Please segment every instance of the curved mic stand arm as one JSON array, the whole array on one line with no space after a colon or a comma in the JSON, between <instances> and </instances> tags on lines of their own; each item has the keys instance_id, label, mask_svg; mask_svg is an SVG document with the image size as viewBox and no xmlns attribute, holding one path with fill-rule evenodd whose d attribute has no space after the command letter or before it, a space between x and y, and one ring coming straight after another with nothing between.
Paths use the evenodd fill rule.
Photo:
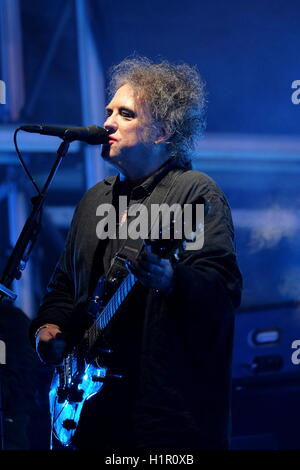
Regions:
<instances>
[{"instance_id":1,"label":"curved mic stand arm","mask_svg":"<svg viewBox=\"0 0 300 470\"><path fill-rule=\"evenodd\" d=\"M14 300L18 297L14 292L9 289L14 279L19 280L29 258L29 255L32 250L41 227L41 213L48 189L61 162L63 157L66 155L70 144L70 140L63 140L57 151L57 157L52 167L48 177L40 194L31 198L33 206L30 214L26 221L26 222L8 260L0 279L0 302L6 299Z\"/></svg>"}]
</instances>

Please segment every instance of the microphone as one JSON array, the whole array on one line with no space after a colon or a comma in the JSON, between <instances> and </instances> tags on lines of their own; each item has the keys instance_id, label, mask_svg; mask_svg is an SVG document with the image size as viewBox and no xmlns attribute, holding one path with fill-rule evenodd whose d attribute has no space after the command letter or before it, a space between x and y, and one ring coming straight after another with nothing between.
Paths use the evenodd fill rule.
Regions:
<instances>
[{"instance_id":1,"label":"microphone","mask_svg":"<svg viewBox=\"0 0 300 470\"><path fill-rule=\"evenodd\" d=\"M21 130L32 133L39 133L44 135L55 136L59 137L70 142L77 140L93 145L98 145L108 143L108 138L109 134L107 130L98 126L94 125L83 127L61 126L35 125L24 125L19 127Z\"/></svg>"}]
</instances>

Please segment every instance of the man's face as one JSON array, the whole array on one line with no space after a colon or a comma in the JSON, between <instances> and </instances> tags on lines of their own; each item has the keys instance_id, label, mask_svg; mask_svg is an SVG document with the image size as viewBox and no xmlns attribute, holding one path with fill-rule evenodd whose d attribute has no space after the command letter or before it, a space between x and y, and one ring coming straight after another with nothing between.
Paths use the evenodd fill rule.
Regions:
<instances>
[{"instance_id":1,"label":"man's face","mask_svg":"<svg viewBox=\"0 0 300 470\"><path fill-rule=\"evenodd\" d=\"M102 153L103 157L109 160L123 155L145 143L145 126L151 122L151 118L149 112L144 105L137 103L132 87L127 83L118 89L110 103L106 106L107 118L103 126L110 132L109 140L109 144L104 146Z\"/></svg>"}]
</instances>

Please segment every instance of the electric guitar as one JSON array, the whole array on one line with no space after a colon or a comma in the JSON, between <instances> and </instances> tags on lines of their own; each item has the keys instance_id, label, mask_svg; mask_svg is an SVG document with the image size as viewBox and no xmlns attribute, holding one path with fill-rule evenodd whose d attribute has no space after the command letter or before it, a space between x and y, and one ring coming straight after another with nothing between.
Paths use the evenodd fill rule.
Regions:
<instances>
[{"instance_id":1,"label":"electric guitar","mask_svg":"<svg viewBox=\"0 0 300 470\"><path fill-rule=\"evenodd\" d=\"M73 437L77 427L83 406L86 400L100 391L108 377L122 380L122 374L108 368L106 358L112 353L103 340L102 332L119 310L137 283L137 278L126 270L126 276L125 269L120 271L120 279L114 278L109 282L118 286L114 293L104 305L103 299L107 281L103 276L99 279L94 293L88 302L87 311L95 320L91 326L86 330L82 339L63 360L62 364L56 367L51 384L49 395L51 422L51 436L54 435L63 446L71 446ZM171 240L156 240L156 252L165 257L166 251L168 251L168 257L178 261L180 252L184 248L185 240L181 241L176 240L176 245ZM151 249L155 252L155 244L151 242ZM122 263L126 260L117 260Z\"/></svg>"}]
</instances>

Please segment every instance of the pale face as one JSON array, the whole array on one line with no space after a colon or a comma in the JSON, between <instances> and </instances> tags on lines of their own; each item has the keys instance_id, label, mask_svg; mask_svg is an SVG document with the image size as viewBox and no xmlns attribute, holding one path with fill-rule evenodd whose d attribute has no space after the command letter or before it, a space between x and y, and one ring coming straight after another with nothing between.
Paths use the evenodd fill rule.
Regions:
<instances>
[{"instance_id":1,"label":"pale face","mask_svg":"<svg viewBox=\"0 0 300 470\"><path fill-rule=\"evenodd\" d=\"M109 148L108 154L109 158L113 158L123 153L124 151L129 150L142 143L143 143L143 131L146 117L144 112L141 108L141 106L137 106L132 87L128 84L125 84L118 89L113 98L106 108L107 118L104 124L105 128L110 131Z\"/></svg>"},{"instance_id":2,"label":"pale face","mask_svg":"<svg viewBox=\"0 0 300 470\"><path fill-rule=\"evenodd\" d=\"M103 157L123 172L127 176L131 178L139 178L153 171L161 165L166 156L157 152L160 143L164 141L164 137L157 136L157 131L153 131L151 136L146 138L145 128L151 125L151 117L150 112L146 105L139 102L134 94L133 88L129 84L125 84L119 88L106 108L107 116L104 126L110 133L109 140L109 144L103 145L102 152Z\"/></svg>"}]
</instances>

